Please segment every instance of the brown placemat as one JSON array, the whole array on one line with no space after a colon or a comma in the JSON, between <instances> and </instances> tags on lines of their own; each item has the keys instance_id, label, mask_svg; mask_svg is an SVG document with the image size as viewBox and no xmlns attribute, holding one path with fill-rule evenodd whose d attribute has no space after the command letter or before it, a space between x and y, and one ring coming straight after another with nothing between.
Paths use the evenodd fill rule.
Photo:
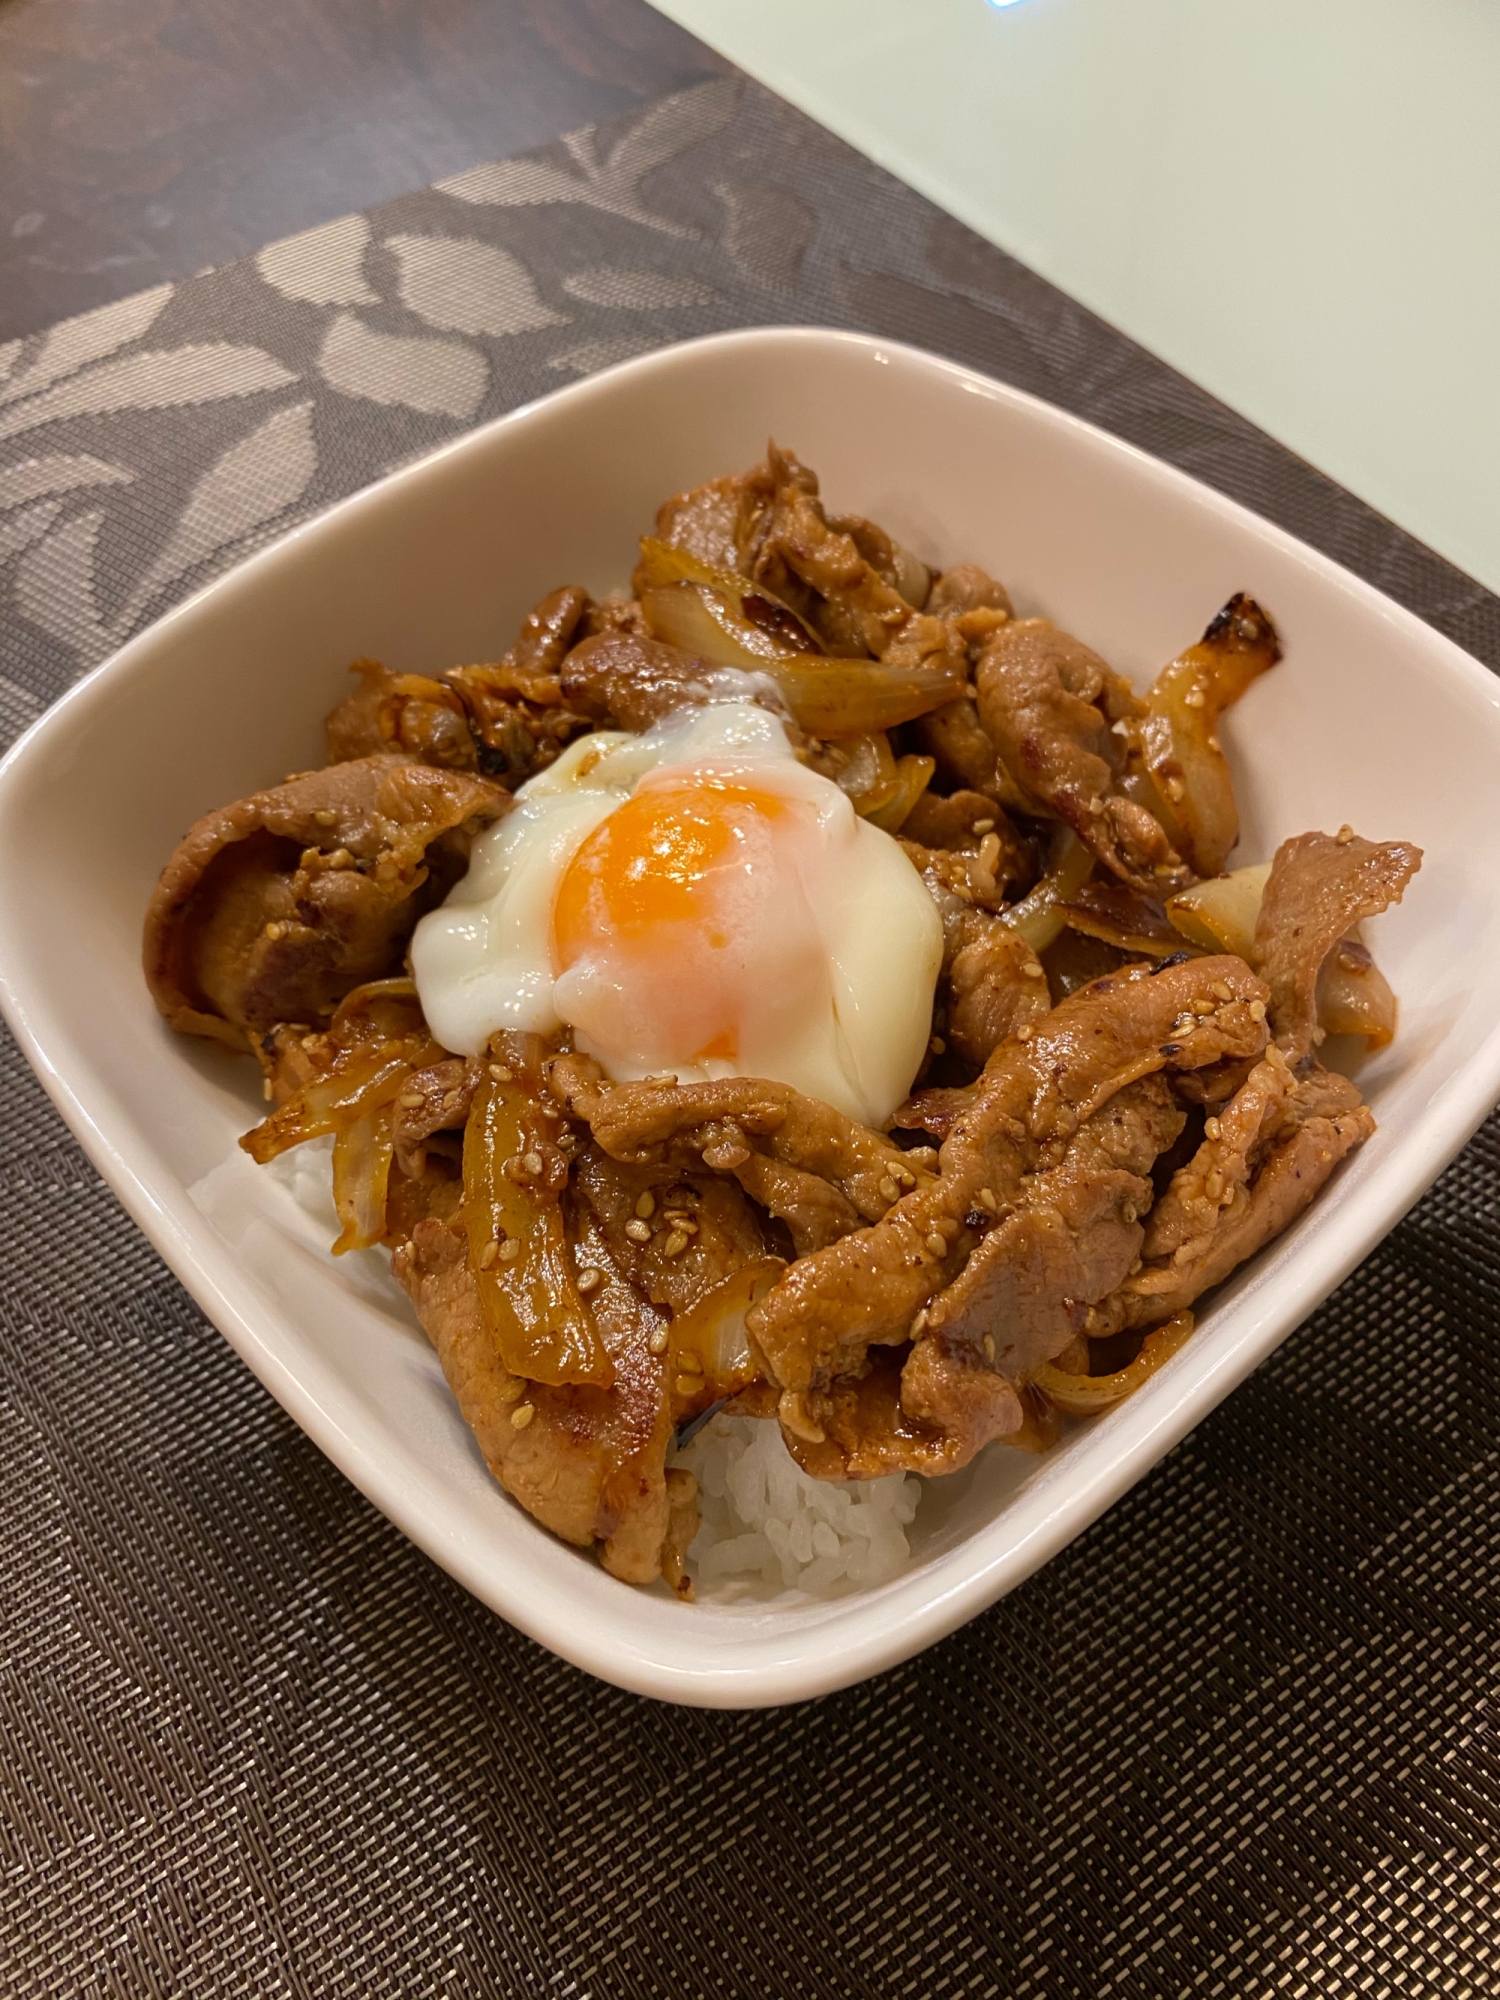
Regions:
<instances>
[{"instance_id":1,"label":"brown placemat","mask_svg":"<svg viewBox=\"0 0 1500 2000\"><path fill-rule=\"evenodd\" d=\"M6 1042L0 1180L3 1429L0 1433L0 1991L21 1996L375 1995L1064 1997L1481 1995L1500 1987L1500 1767L1482 1726L1496 1661L1500 1124L1493 1120L1420 1206L1309 1324L1106 1518L1014 1596L920 1659L845 1694L771 1714L666 1709L592 1682L508 1629L409 1545L318 1455L205 1322L118 1209ZM1181 466L1307 538L1500 667L1500 602L1126 340L762 90L729 78L693 88L619 124L501 163L0 351L0 718L11 735L116 643L262 539L467 426L634 351L722 327L790 320L863 327L919 342L1045 395Z\"/></svg>"}]
</instances>

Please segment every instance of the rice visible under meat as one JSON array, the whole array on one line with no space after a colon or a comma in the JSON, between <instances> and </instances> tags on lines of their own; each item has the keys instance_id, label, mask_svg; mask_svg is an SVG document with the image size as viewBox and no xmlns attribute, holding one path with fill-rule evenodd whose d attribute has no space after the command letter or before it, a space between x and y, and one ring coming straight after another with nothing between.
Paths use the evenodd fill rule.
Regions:
<instances>
[{"instance_id":1,"label":"rice visible under meat","mask_svg":"<svg viewBox=\"0 0 1500 2000\"><path fill-rule=\"evenodd\" d=\"M911 1554L905 1531L916 1514L922 1490L918 1477L897 1473L880 1479L842 1484L812 1479L792 1460L775 1421L720 1413L708 1421L675 1458L698 1479L703 1523L689 1551L689 1565L700 1594L707 1595L733 1580L759 1581L773 1590L792 1588L817 1596L835 1596L888 1581L904 1568Z\"/></svg>"}]
</instances>

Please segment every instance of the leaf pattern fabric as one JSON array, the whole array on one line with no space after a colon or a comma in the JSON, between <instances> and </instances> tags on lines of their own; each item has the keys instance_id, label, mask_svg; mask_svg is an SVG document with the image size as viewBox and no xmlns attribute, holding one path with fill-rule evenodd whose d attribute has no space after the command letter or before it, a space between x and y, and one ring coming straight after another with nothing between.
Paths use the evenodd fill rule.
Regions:
<instances>
[{"instance_id":1,"label":"leaf pattern fabric","mask_svg":"<svg viewBox=\"0 0 1500 2000\"><path fill-rule=\"evenodd\" d=\"M1162 2000L1492 1992L1500 1933L1494 1886L1500 1767L1483 1734L1483 1692L1500 1648L1500 1574L1492 1547L1500 1432L1492 1349L1500 1304L1500 1121L1301 1333L1102 1522L1011 1599L919 1659L848 1693L761 1716L673 1711L588 1682L486 1613L361 1500L211 1332L86 1164L1 1034L0 1231L15 1253L0 1281L1 1782L6 1786L0 1985L18 1997L557 1996L557 2000L875 2000ZM754 85L725 77L546 147L269 246L251 260L121 301L0 350L0 746L132 633L252 548L467 427L630 355L688 336L789 319L915 341L1052 399L1220 487L1378 583L1493 666L1500 666L1500 602L1059 293Z\"/></svg>"}]
</instances>

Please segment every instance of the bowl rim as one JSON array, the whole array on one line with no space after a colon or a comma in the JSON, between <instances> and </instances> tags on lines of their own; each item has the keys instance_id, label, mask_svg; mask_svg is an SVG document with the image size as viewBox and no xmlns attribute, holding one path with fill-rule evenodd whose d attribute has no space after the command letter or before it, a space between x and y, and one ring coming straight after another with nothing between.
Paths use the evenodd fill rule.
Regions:
<instances>
[{"instance_id":1,"label":"bowl rim","mask_svg":"<svg viewBox=\"0 0 1500 2000\"><path fill-rule=\"evenodd\" d=\"M691 1705L738 1708L772 1705L831 1692L894 1665L945 1636L1022 1581L1094 1521L1268 1355L1400 1219L1471 1136L1500 1095L1500 1016L1429 1101L1405 1144L1279 1270L1253 1274L1236 1304L1249 1310L1232 1349L1173 1397L1168 1369L1130 1401L1135 1419L1112 1453L1071 1464L1069 1490L1056 1505L1039 1496L1022 1535L982 1557L983 1527L962 1545L973 1554L938 1587L919 1588L921 1569L880 1588L834 1601L853 1613L828 1620L800 1645L755 1644L743 1666L685 1664L666 1647L634 1644L567 1611L565 1588L545 1607L506 1594L469 1539L427 1513L399 1466L390 1469L320 1401L304 1377L265 1337L266 1304L134 1120L102 1114L85 1053L46 1013L46 1000L26 971L26 951L0 953L0 1011L64 1121L113 1192L195 1301L294 1421L382 1513L480 1600L573 1665L635 1693ZM443 443L288 529L177 603L66 690L0 759L0 828L35 762L82 724L101 695L145 668L162 641L212 602L261 586L291 549L440 474L445 461L491 450L496 439L540 421L561 404L583 405L689 360L769 347L885 359L949 378L1114 454L1139 477L1166 485L1380 615L1421 647L1428 668L1458 677L1500 709L1500 683L1486 667L1417 616L1297 537L1168 463L1039 397L912 345L846 330L770 325L715 334L658 348L533 399ZM5 939L6 879L17 863L14 843L0 843L0 941ZM576 1553L557 1543L558 1559L575 1563Z\"/></svg>"}]
</instances>

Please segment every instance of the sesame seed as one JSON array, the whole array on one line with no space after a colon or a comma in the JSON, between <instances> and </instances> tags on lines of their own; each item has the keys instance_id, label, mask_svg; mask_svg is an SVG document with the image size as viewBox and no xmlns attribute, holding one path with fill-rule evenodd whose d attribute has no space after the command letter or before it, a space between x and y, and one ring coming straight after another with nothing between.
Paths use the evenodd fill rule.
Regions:
<instances>
[{"instance_id":1,"label":"sesame seed","mask_svg":"<svg viewBox=\"0 0 1500 2000\"><path fill-rule=\"evenodd\" d=\"M1225 981L1217 980L1212 983L1210 990L1215 997L1222 1002L1229 1002L1232 998L1232 990Z\"/></svg>"},{"instance_id":2,"label":"sesame seed","mask_svg":"<svg viewBox=\"0 0 1500 2000\"><path fill-rule=\"evenodd\" d=\"M263 1081L262 1092L264 1100L268 1102L272 1101L274 1095L272 1083L270 1077L266 1077Z\"/></svg>"},{"instance_id":3,"label":"sesame seed","mask_svg":"<svg viewBox=\"0 0 1500 2000\"><path fill-rule=\"evenodd\" d=\"M703 1364L697 1353L691 1350L685 1350L678 1356L678 1364L681 1370L686 1373L702 1375L703 1371Z\"/></svg>"},{"instance_id":4,"label":"sesame seed","mask_svg":"<svg viewBox=\"0 0 1500 2000\"><path fill-rule=\"evenodd\" d=\"M315 823L325 828L336 824L337 816L335 811L326 808L317 810L313 815Z\"/></svg>"},{"instance_id":5,"label":"sesame seed","mask_svg":"<svg viewBox=\"0 0 1500 2000\"><path fill-rule=\"evenodd\" d=\"M1016 1032L1016 1038L1023 1043L1033 1040L1035 1029L1029 1024L1023 1024Z\"/></svg>"},{"instance_id":6,"label":"sesame seed","mask_svg":"<svg viewBox=\"0 0 1500 2000\"><path fill-rule=\"evenodd\" d=\"M267 923L264 928L264 935L268 940L273 942L281 940L286 934L287 927L284 923L273 921Z\"/></svg>"},{"instance_id":7,"label":"sesame seed","mask_svg":"<svg viewBox=\"0 0 1500 2000\"><path fill-rule=\"evenodd\" d=\"M1134 1224L1138 1218L1138 1210L1135 1203L1127 1201L1122 1205L1121 1213L1122 1219L1126 1224Z\"/></svg>"},{"instance_id":8,"label":"sesame seed","mask_svg":"<svg viewBox=\"0 0 1500 2000\"><path fill-rule=\"evenodd\" d=\"M992 876L1000 857L1001 845L998 835L989 831L983 837L977 859L982 870Z\"/></svg>"},{"instance_id":9,"label":"sesame seed","mask_svg":"<svg viewBox=\"0 0 1500 2000\"><path fill-rule=\"evenodd\" d=\"M1217 1116L1209 1116L1205 1122L1205 1136L1211 1140L1216 1141L1222 1137L1222 1124Z\"/></svg>"},{"instance_id":10,"label":"sesame seed","mask_svg":"<svg viewBox=\"0 0 1500 2000\"><path fill-rule=\"evenodd\" d=\"M1040 979L1045 977L1044 969L1039 962L1033 961L1023 965L1022 970L1023 976Z\"/></svg>"},{"instance_id":11,"label":"sesame seed","mask_svg":"<svg viewBox=\"0 0 1500 2000\"><path fill-rule=\"evenodd\" d=\"M1327 1031L1320 1026L1314 1026L1312 1033L1312 1039L1315 1046L1321 1046L1326 1039L1327 1035Z\"/></svg>"},{"instance_id":12,"label":"sesame seed","mask_svg":"<svg viewBox=\"0 0 1500 2000\"><path fill-rule=\"evenodd\" d=\"M479 1253L478 1259L479 1269L488 1270L493 1266L499 1254L500 1246L497 1241L492 1240L485 1243Z\"/></svg>"},{"instance_id":13,"label":"sesame seed","mask_svg":"<svg viewBox=\"0 0 1500 2000\"><path fill-rule=\"evenodd\" d=\"M1088 801L1087 809L1090 814L1096 816L1101 815L1104 810L1104 802L1101 796L1095 795Z\"/></svg>"},{"instance_id":14,"label":"sesame seed","mask_svg":"<svg viewBox=\"0 0 1500 2000\"><path fill-rule=\"evenodd\" d=\"M1168 777L1165 781L1165 789L1169 797L1174 803L1179 802L1184 798L1186 791L1185 783L1180 779L1175 777Z\"/></svg>"},{"instance_id":15,"label":"sesame seed","mask_svg":"<svg viewBox=\"0 0 1500 2000\"><path fill-rule=\"evenodd\" d=\"M946 1044L943 1037L938 1035L933 1035L929 1042L929 1050L932 1055L939 1056L945 1052Z\"/></svg>"},{"instance_id":16,"label":"sesame seed","mask_svg":"<svg viewBox=\"0 0 1500 2000\"><path fill-rule=\"evenodd\" d=\"M894 1163L891 1167L891 1175L900 1187L909 1189L915 1186L916 1182L915 1176L906 1166Z\"/></svg>"},{"instance_id":17,"label":"sesame seed","mask_svg":"<svg viewBox=\"0 0 1500 2000\"><path fill-rule=\"evenodd\" d=\"M665 1072L646 1077L643 1081L650 1086L668 1087L675 1086L679 1080L676 1073Z\"/></svg>"},{"instance_id":18,"label":"sesame seed","mask_svg":"<svg viewBox=\"0 0 1500 2000\"><path fill-rule=\"evenodd\" d=\"M1224 1182L1223 1177L1218 1171L1213 1171L1206 1175L1203 1186L1205 1196L1211 1201L1217 1202L1224 1189Z\"/></svg>"},{"instance_id":19,"label":"sesame seed","mask_svg":"<svg viewBox=\"0 0 1500 2000\"><path fill-rule=\"evenodd\" d=\"M666 1351L669 1343L669 1335L666 1327L657 1327L651 1334L648 1341L648 1347L651 1354L659 1356Z\"/></svg>"},{"instance_id":20,"label":"sesame seed","mask_svg":"<svg viewBox=\"0 0 1500 2000\"><path fill-rule=\"evenodd\" d=\"M514 1403L524 1394L527 1384L522 1377L510 1377L502 1382L497 1391L498 1398L504 1403Z\"/></svg>"},{"instance_id":21,"label":"sesame seed","mask_svg":"<svg viewBox=\"0 0 1500 2000\"><path fill-rule=\"evenodd\" d=\"M996 823L993 818L984 818L974 822L972 829L974 833L982 836L990 833L994 828Z\"/></svg>"},{"instance_id":22,"label":"sesame seed","mask_svg":"<svg viewBox=\"0 0 1500 2000\"><path fill-rule=\"evenodd\" d=\"M977 1198L980 1204L992 1214L996 1213L998 1209L997 1199L993 1191L988 1187L982 1187L978 1192Z\"/></svg>"},{"instance_id":23,"label":"sesame seed","mask_svg":"<svg viewBox=\"0 0 1500 2000\"><path fill-rule=\"evenodd\" d=\"M888 1175L881 1179L878 1185L878 1191L884 1201L893 1202L898 1198L898 1190L893 1179Z\"/></svg>"},{"instance_id":24,"label":"sesame seed","mask_svg":"<svg viewBox=\"0 0 1500 2000\"><path fill-rule=\"evenodd\" d=\"M1193 1013L1201 1017L1212 1014L1215 1010L1213 1001L1205 996L1198 996L1191 1004Z\"/></svg>"},{"instance_id":25,"label":"sesame seed","mask_svg":"<svg viewBox=\"0 0 1500 2000\"><path fill-rule=\"evenodd\" d=\"M500 1083L509 1083L514 1081L513 1072L502 1064L492 1062L488 1066L488 1073L493 1080Z\"/></svg>"},{"instance_id":26,"label":"sesame seed","mask_svg":"<svg viewBox=\"0 0 1500 2000\"><path fill-rule=\"evenodd\" d=\"M924 1307L915 1314L910 1324L909 1332L912 1339L920 1337L927 1325L929 1317L928 1309Z\"/></svg>"},{"instance_id":27,"label":"sesame seed","mask_svg":"<svg viewBox=\"0 0 1500 2000\"><path fill-rule=\"evenodd\" d=\"M605 1272L597 1267L587 1267L578 1272L577 1287L580 1294L587 1295L599 1288L605 1281Z\"/></svg>"},{"instance_id":28,"label":"sesame seed","mask_svg":"<svg viewBox=\"0 0 1500 2000\"><path fill-rule=\"evenodd\" d=\"M656 1203L654 1195L648 1190L644 1192L639 1196L635 1205L635 1213L638 1218L649 1219L655 1211Z\"/></svg>"},{"instance_id":29,"label":"sesame seed","mask_svg":"<svg viewBox=\"0 0 1500 2000\"><path fill-rule=\"evenodd\" d=\"M669 1258L673 1258L681 1254L687 1246L689 1237L679 1229L673 1229L667 1236L662 1246L662 1253Z\"/></svg>"},{"instance_id":30,"label":"sesame seed","mask_svg":"<svg viewBox=\"0 0 1500 2000\"><path fill-rule=\"evenodd\" d=\"M1153 873L1160 877L1170 877L1177 873L1177 864L1162 862L1153 865Z\"/></svg>"},{"instance_id":31,"label":"sesame seed","mask_svg":"<svg viewBox=\"0 0 1500 2000\"><path fill-rule=\"evenodd\" d=\"M700 1379L687 1375L679 1374L675 1380L674 1387L677 1394L683 1397L692 1397L698 1393L702 1385Z\"/></svg>"},{"instance_id":32,"label":"sesame seed","mask_svg":"<svg viewBox=\"0 0 1500 2000\"><path fill-rule=\"evenodd\" d=\"M1138 1274L1143 1267L1143 1261L1140 1257L1136 1257L1133 1261L1130 1267L1129 1275L1134 1276Z\"/></svg>"},{"instance_id":33,"label":"sesame seed","mask_svg":"<svg viewBox=\"0 0 1500 2000\"><path fill-rule=\"evenodd\" d=\"M1355 837L1353 827L1347 823L1342 824L1335 838L1340 845L1346 845Z\"/></svg>"},{"instance_id":34,"label":"sesame seed","mask_svg":"<svg viewBox=\"0 0 1500 2000\"><path fill-rule=\"evenodd\" d=\"M649 1243L652 1233L649 1223L642 1219L633 1218L625 1224L625 1234L631 1241L642 1244Z\"/></svg>"},{"instance_id":35,"label":"sesame seed","mask_svg":"<svg viewBox=\"0 0 1500 2000\"><path fill-rule=\"evenodd\" d=\"M522 1164L527 1175L533 1178L539 1177L543 1173L544 1163L541 1155L534 1151L528 1151L524 1156Z\"/></svg>"},{"instance_id":36,"label":"sesame seed","mask_svg":"<svg viewBox=\"0 0 1500 2000\"><path fill-rule=\"evenodd\" d=\"M1184 696L1184 705L1191 708L1202 708L1205 704L1205 697L1201 689L1194 688Z\"/></svg>"},{"instance_id":37,"label":"sesame seed","mask_svg":"<svg viewBox=\"0 0 1500 2000\"><path fill-rule=\"evenodd\" d=\"M521 1403L512 1413L510 1421L513 1427L518 1430L526 1428L532 1421L535 1415L535 1406L529 1403Z\"/></svg>"},{"instance_id":38,"label":"sesame seed","mask_svg":"<svg viewBox=\"0 0 1500 2000\"><path fill-rule=\"evenodd\" d=\"M946 1238L934 1229L925 1239L925 1247L934 1257L941 1257L947 1253L948 1247Z\"/></svg>"},{"instance_id":39,"label":"sesame seed","mask_svg":"<svg viewBox=\"0 0 1500 2000\"><path fill-rule=\"evenodd\" d=\"M996 1344L993 1334L984 1334L982 1341L982 1346L986 1359L992 1363L995 1359L996 1353Z\"/></svg>"},{"instance_id":40,"label":"sesame seed","mask_svg":"<svg viewBox=\"0 0 1500 2000\"><path fill-rule=\"evenodd\" d=\"M421 1092L409 1091L399 1095L396 1101L400 1107L410 1109L418 1108L425 1102Z\"/></svg>"},{"instance_id":41,"label":"sesame seed","mask_svg":"<svg viewBox=\"0 0 1500 2000\"><path fill-rule=\"evenodd\" d=\"M520 1255L520 1243L512 1239L500 1245L498 1255L500 1263L509 1264L515 1261Z\"/></svg>"},{"instance_id":42,"label":"sesame seed","mask_svg":"<svg viewBox=\"0 0 1500 2000\"><path fill-rule=\"evenodd\" d=\"M333 869L341 869L349 867L353 861L350 851L346 846L340 846L327 856L328 866Z\"/></svg>"},{"instance_id":43,"label":"sesame seed","mask_svg":"<svg viewBox=\"0 0 1500 2000\"><path fill-rule=\"evenodd\" d=\"M1266 1017L1266 1007L1264 1002L1258 998L1249 1002L1249 1012L1252 1019L1258 1022L1264 1021Z\"/></svg>"}]
</instances>

